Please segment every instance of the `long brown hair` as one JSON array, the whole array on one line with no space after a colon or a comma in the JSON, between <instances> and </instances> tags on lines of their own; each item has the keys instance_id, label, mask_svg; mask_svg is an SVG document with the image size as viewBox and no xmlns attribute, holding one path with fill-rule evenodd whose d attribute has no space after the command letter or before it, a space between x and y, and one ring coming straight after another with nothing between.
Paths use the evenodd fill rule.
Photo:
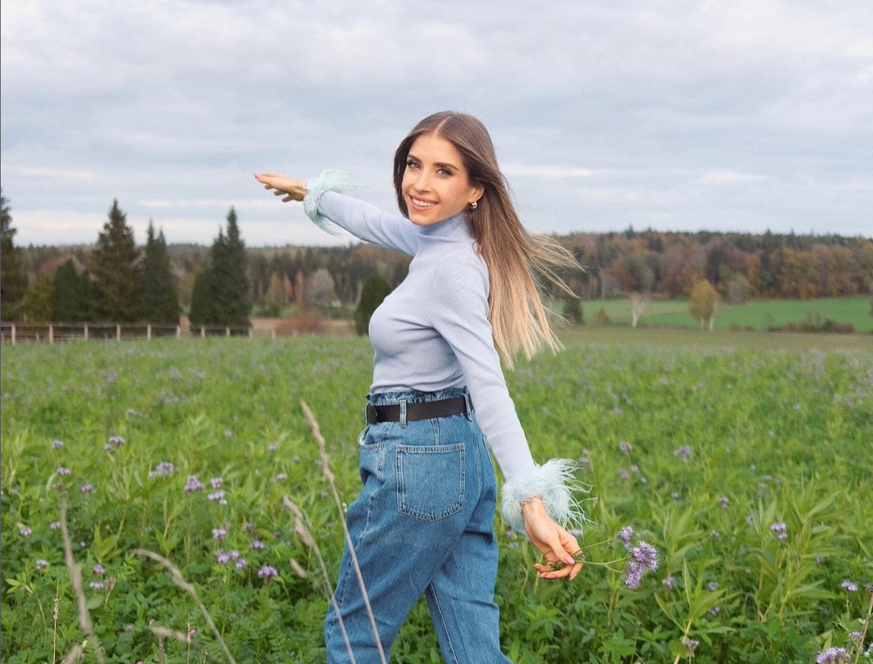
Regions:
<instances>
[{"instance_id":1,"label":"long brown hair","mask_svg":"<svg viewBox=\"0 0 873 664\"><path fill-rule=\"evenodd\" d=\"M402 191L402 182L409 150L419 135L430 134L449 140L461 154L471 185L482 184L485 190L475 209L466 208L466 217L489 271L490 284L489 315L495 347L508 369L513 369L513 356L522 348L528 360L545 345L555 354L564 347L552 330L543 303L543 294L533 272L538 272L574 298L574 293L551 269L558 266L583 270L572 253L551 236L530 234L523 227L511 201L508 185L498 166L495 150L487 129L476 117L448 110L430 115L417 124L398 146L394 160L394 183L399 209L408 218L408 211Z\"/></svg>"}]
</instances>

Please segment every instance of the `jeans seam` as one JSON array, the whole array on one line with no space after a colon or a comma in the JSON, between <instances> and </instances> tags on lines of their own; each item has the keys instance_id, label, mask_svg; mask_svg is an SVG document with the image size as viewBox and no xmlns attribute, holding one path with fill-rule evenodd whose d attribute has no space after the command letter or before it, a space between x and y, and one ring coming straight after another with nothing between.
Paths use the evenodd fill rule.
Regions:
<instances>
[{"instance_id":1,"label":"jeans seam","mask_svg":"<svg viewBox=\"0 0 873 664\"><path fill-rule=\"evenodd\" d=\"M435 586L431 582L430 589L434 599L434 601L442 623L451 654L455 664L460 664L452 642L450 634L437 594Z\"/></svg>"}]
</instances>

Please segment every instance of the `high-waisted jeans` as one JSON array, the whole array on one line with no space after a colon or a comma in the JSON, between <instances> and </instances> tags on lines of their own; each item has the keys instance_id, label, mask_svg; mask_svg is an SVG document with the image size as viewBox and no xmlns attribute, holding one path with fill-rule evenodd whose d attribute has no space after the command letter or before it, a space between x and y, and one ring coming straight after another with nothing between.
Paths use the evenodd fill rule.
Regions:
<instances>
[{"instance_id":1,"label":"high-waisted jeans","mask_svg":"<svg viewBox=\"0 0 873 664\"><path fill-rule=\"evenodd\" d=\"M499 640L499 609L493 600L499 552L493 528L497 494L495 470L474 410L469 417L463 414L406 422L401 404L401 421L367 424L358 436L359 471L363 487L357 499L348 506L346 520L387 662L390 656L390 649L410 610L424 593L444 659L451 664L512 664L501 652ZM356 664L372 664L381 661L347 544L342 556L335 596ZM470 393L466 385L430 392L414 390L367 394L369 403L379 405L438 400ZM328 664L351 663L333 605L329 605L324 625Z\"/></svg>"}]
</instances>

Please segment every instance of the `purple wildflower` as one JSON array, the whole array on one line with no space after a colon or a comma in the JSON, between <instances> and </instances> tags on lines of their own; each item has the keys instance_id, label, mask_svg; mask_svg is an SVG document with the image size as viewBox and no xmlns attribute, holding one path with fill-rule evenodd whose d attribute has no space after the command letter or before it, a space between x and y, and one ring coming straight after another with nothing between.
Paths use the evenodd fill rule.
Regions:
<instances>
[{"instance_id":1,"label":"purple wildflower","mask_svg":"<svg viewBox=\"0 0 873 664\"><path fill-rule=\"evenodd\" d=\"M572 529L567 532L575 537L580 537L584 532L580 529Z\"/></svg>"},{"instance_id":2,"label":"purple wildflower","mask_svg":"<svg viewBox=\"0 0 873 664\"><path fill-rule=\"evenodd\" d=\"M117 447L119 447L125 444L124 438L120 436L112 436L108 439L110 443Z\"/></svg>"},{"instance_id":3,"label":"purple wildflower","mask_svg":"<svg viewBox=\"0 0 873 664\"><path fill-rule=\"evenodd\" d=\"M580 456L578 460L579 465L588 466L590 465L590 460L588 456Z\"/></svg>"},{"instance_id":4,"label":"purple wildflower","mask_svg":"<svg viewBox=\"0 0 873 664\"><path fill-rule=\"evenodd\" d=\"M279 473L275 476L274 481L282 481L286 480L288 476L287 475L286 473Z\"/></svg>"},{"instance_id":5,"label":"purple wildflower","mask_svg":"<svg viewBox=\"0 0 873 664\"><path fill-rule=\"evenodd\" d=\"M623 440L619 442L619 448L621 452L626 453L633 449L632 445L625 441Z\"/></svg>"},{"instance_id":6,"label":"purple wildflower","mask_svg":"<svg viewBox=\"0 0 873 664\"><path fill-rule=\"evenodd\" d=\"M272 566L266 565L258 571L258 576L262 578L266 578L278 576L278 570Z\"/></svg>"},{"instance_id":7,"label":"purple wildflower","mask_svg":"<svg viewBox=\"0 0 873 664\"><path fill-rule=\"evenodd\" d=\"M675 578L671 575L662 580L662 584L667 588L671 590L675 588L676 582Z\"/></svg>"},{"instance_id":8,"label":"purple wildflower","mask_svg":"<svg viewBox=\"0 0 873 664\"><path fill-rule=\"evenodd\" d=\"M217 528L212 530L213 539L222 540L226 538L227 532L224 528Z\"/></svg>"},{"instance_id":9,"label":"purple wildflower","mask_svg":"<svg viewBox=\"0 0 873 664\"><path fill-rule=\"evenodd\" d=\"M505 532L506 536L510 538L516 537L515 536L515 532L512 528L508 528Z\"/></svg>"},{"instance_id":10,"label":"purple wildflower","mask_svg":"<svg viewBox=\"0 0 873 664\"><path fill-rule=\"evenodd\" d=\"M32 531L33 530L29 527L25 526L19 529L20 535L24 537L27 537L31 535Z\"/></svg>"},{"instance_id":11,"label":"purple wildflower","mask_svg":"<svg viewBox=\"0 0 873 664\"><path fill-rule=\"evenodd\" d=\"M634 534L634 530L631 524L619 530L617 535L620 540L624 543L626 549L630 549L630 540Z\"/></svg>"},{"instance_id":12,"label":"purple wildflower","mask_svg":"<svg viewBox=\"0 0 873 664\"><path fill-rule=\"evenodd\" d=\"M850 661L850 657L847 651L841 647L832 647L820 653L816 658L816 664L845 664Z\"/></svg>"},{"instance_id":13,"label":"purple wildflower","mask_svg":"<svg viewBox=\"0 0 873 664\"><path fill-rule=\"evenodd\" d=\"M113 450L113 446L111 444L107 443L103 446L104 451L106 451L108 452Z\"/></svg>"},{"instance_id":14,"label":"purple wildflower","mask_svg":"<svg viewBox=\"0 0 873 664\"><path fill-rule=\"evenodd\" d=\"M699 644L699 641L694 639L683 638L681 643L685 648L688 655L693 655L695 651Z\"/></svg>"},{"instance_id":15,"label":"purple wildflower","mask_svg":"<svg viewBox=\"0 0 873 664\"><path fill-rule=\"evenodd\" d=\"M641 583L641 579L644 569L641 564L636 561L630 561L625 568L624 573L624 578L623 580L626 586L631 589L637 589Z\"/></svg>"},{"instance_id":16,"label":"purple wildflower","mask_svg":"<svg viewBox=\"0 0 873 664\"><path fill-rule=\"evenodd\" d=\"M228 438L232 437L233 435L232 431L228 429L226 429L224 433L225 437Z\"/></svg>"},{"instance_id":17,"label":"purple wildflower","mask_svg":"<svg viewBox=\"0 0 873 664\"><path fill-rule=\"evenodd\" d=\"M849 580L844 580L841 585L841 589L842 588L848 592L856 592L858 589L857 585Z\"/></svg>"},{"instance_id":18,"label":"purple wildflower","mask_svg":"<svg viewBox=\"0 0 873 664\"><path fill-rule=\"evenodd\" d=\"M187 482L185 488L185 492L191 492L201 490L204 488L204 485L199 481L197 477L192 475L187 478Z\"/></svg>"},{"instance_id":19,"label":"purple wildflower","mask_svg":"<svg viewBox=\"0 0 873 664\"><path fill-rule=\"evenodd\" d=\"M512 541L514 542L510 542L509 546L513 548L519 548L520 544L518 541Z\"/></svg>"},{"instance_id":20,"label":"purple wildflower","mask_svg":"<svg viewBox=\"0 0 873 664\"><path fill-rule=\"evenodd\" d=\"M297 455L295 455L292 459L293 462L298 463L300 462L300 457Z\"/></svg>"},{"instance_id":21,"label":"purple wildflower","mask_svg":"<svg viewBox=\"0 0 873 664\"><path fill-rule=\"evenodd\" d=\"M224 480L220 477L215 477L210 480L210 484L211 488L216 489L220 488Z\"/></svg>"},{"instance_id":22,"label":"purple wildflower","mask_svg":"<svg viewBox=\"0 0 873 664\"><path fill-rule=\"evenodd\" d=\"M640 476L639 481L643 484L647 484L647 478L644 476Z\"/></svg>"},{"instance_id":23,"label":"purple wildflower","mask_svg":"<svg viewBox=\"0 0 873 664\"><path fill-rule=\"evenodd\" d=\"M713 615L719 614L718 613L722 610L720 606L714 606L710 608L709 613Z\"/></svg>"},{"instance_id":24,"label":"purple wildflower","mask_svg":"<svg viewBox=\"0 0 873 664\"><path fill-rule=\"evenodd\" d=\"M224 564L230 561L230 555L222 551L222 552L218 553L217 558L217 559L220 564Z\"/></svg>"},{"instance_id":25,"label":"purple wildflower","mask_svg":"<svg viewBox=\"0 0 873 664\"><path fill-rule=\"evenodd\" d=\"M90 588L95 589L103 589L104 587L104 582L100 581L93 581L89 583Z\"/></svg>"},{"instance_id":26,"label":"purple wildflower","mask_svg":"<svg viewBox=\"0 0 873 664\"><path fill-rule=\"evenodd\" d=\"M628 471L623 468L619 468L618 473L619 477L623 480L629 480L630 476L628 472Z\"/></svg>"},{"instance_id":27,"label":"purple wildflower","mask_svg":"<svg viewBox=\"0 0 873 664\"><path fill-rule=\"evenodd\" d=\"M233 550L229 552L230 557L235 560L239 558L241 553L237 550Z\"/></svg>"},{"instance_id":28,"label":"purple wildflower","mask_svg":"<svg viewBox=\"0 0 873 664\"><path fill-rule=\"evenodd\" d=\"M244 568L247 564L246 560L244 558L240 558L236 561L235 565L236 569L240 569Z\"/></svg>"},{"instance_id":29,"label":"purple wildflower","mask_svg":"<svg viewBox=\"0 0 873 664\"><path fill-rule=\"evenodd\" d=\"M101 575L105 573L105 569L102 565L98 564L93 567L93 573L96 575Z\"/></svg>"},{"instance_id":30,"label":"purple wildflower","mask_svg":"<svg viewBox=\"0 0 873 664\"><path fill-rule=\"evenodd\" d=\"M208 501L218 501L224 498L225 494L224 490L220 490L215 492L208 495Z\"/></svg>"},{"instance_id":31,"label":"purple wildflower","mask_svg":"<svg viewBox=\"0 0 873 664\"><path fill-rule=\"evenodd\" d=\"M679 500L680 496L680 494L679 493L674 491L675 492L671 492L671 498L675 501Z\"/></svg>"},{"instance_id":32,"label":"purple wildflower","mask_svg":"<svg viewBox=\"0 0 873 664\"><path fill-rule=\"evenodd\" d=\"M689 445L684 445L674 450L674 456L678 458L682 458L684 461L691 457L691 449Z\"/></svg>"},{"instance_id":33,"label":"purple wildflower","mask_svg":"<svg viewBox=\"0 0 873 664\"><path fill-rule=\"evenodd\" d=\"M49 527L53 530L61 528L60 527L60 522L58 521L54 522L52 522Z\"/></svg>"},{"instance_id":34,"label":"purple wildflower","mask_svg":"<svg viewBox=\"0 0 873 664\"><path fill-rule=\"evenodd\" d=\"M264 544L259 540L254 540L251 542L251 546L253 549L260 550L264 548Z\"/></svg>"},{"instance_id":35,"label":"purple wildflower","mask_svg":"<svg viewBox=\"0 0 873 664\"><path fill-rule=\"evenodd\" d=\"M657 551L653 546L643 541L639 541L637 545L631 549L631 554L636 562L640 564L645 569L654 571L658 568Z\"/></svg>"},{"instance_id":36,"label":"purple wildflower","mask_svg":"<svg viewBox=\"0 0 873 664\"><path fill-rule=\"evenodd\" d=\"M639 474L639 468L636 464L632 464L630 468L631 472Z\"/></svg>"},{"instance_id":37,"label":"purple wildflower","mask_svg":"<svg viewBox=\"0 0 873 664\"><path fill-rule=\"evenodd\" d=\"M715 591L718 587L718 583L714 581L710 582L709 582L707 588L711 591Z\"/></svg>"},{"instance_id":38,"label":"purple wildflower","mask_svg":"<svg viewBox=\"0 0 873 664\"><path fill-rule=\"evenodd\" d=\"M246 522L244 526L244 529L247 533L252 534L257 526L255 524L250 522Z\"/></svg>"},{"instance_id":39,"label":"purple wildflower","mask_svg":"<svg viewBox=\"0 0 873 664\"><path fill-rule=\"evenodd\" d=\"M712 529L708 537L712 538L712 539L720 537L720 535L719 531Z\"/></svg>"},{"instance_id":40,"label":"purple wildflower","mask_svg":"<svg viewBox=\"0 0 873 664\"><path fill-rule=\"evenodd\" d=\"M271 452L274 452L278 450L278 445L277 443L273 443L268 446L268 450Z\"/></svg>"},{"instance_id":41,"label":"purple wildflower","mask_svg":"<svg viewBox=\"0 0 873 664\"><path fill-rule=\"evenodd\" d=\"M854 642L860 642L863 636L862 632L858 631L854 631L849 634L849 638Z\"/></svg>"},{"instance_id":42,"label":"purple wildflower","mask_svg":"<svg viewBox=\"0 0 873 664\"><path fill-rule=\"evenodd\" d=\"M720 505L723 510L727 509L727 508L729 501L728 497L724 496L723 496L718 499L719 506Z\"/></svg>"},{"instance_id":43,"label":"purple wildflower","mask_svg":"<svg viewBox=\"0 0 873 664\"><path fill-rule=\"evenodd\" d=\"M175 470L173 464L168 462L161 462L156 466L154 470L149 473L149 477L157 475L166 475L171 473Z\"/></svg>"},{"instance_id":44,"label":"purple wildflower","mask_svg":"<svg viewBox=\"0 0 873 664\"><path fill-rule=\"evenodd\" d=\"M52 445L54 449L59 449L63 447L64 445L63 441L56 439L52 441Z\"/></svg>"},{"instance_id":45,"label":"purple wildflower","mask_svg":"<svg viewBox=\"0 0 873 664\"><path fill-rule=\"evenodd\" d=\"M71 474L71 470L70 469L65 467L59 466L56 471L59 476L66 476Z\"/></svg>"},{"instance_id":46,"label":"purple wildflower","mask_svg":"<svg viewBox=\"0 0 873 664\"><path fill-rule=\"evenodd\" d=\"M776 535L777 539L783 540L788 537L787 532L787 528L786 523L778 522L774 523L770 526L770 530Z\"/></svg>"},{"instance_id":47,"label":"purple wildflower","mask_svg":"<svg viewBox=\"0 0 873 664\"><path fill-rule=\"evenodd\" d=\"M80 487L80 488L83 493L91 493L94 491L94 487L90 484L85 484Z\"/></svg>"},{"instance_id":48,"label":"purple wildflower","mask_svg":"<svg viewBox=\"0 0 873 664\"><path fill-rule=\"evenodd\" d=\"M49 565L48 561L47 561L43 559L39 559L36 561L36 565L39 570L43 570L44 569Z\"/></svg>"}]
</instances>

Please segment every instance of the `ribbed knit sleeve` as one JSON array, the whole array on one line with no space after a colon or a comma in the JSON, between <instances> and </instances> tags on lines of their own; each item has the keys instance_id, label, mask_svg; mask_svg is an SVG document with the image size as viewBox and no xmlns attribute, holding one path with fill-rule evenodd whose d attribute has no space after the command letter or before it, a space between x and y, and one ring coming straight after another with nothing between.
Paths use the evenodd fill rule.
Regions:
<instances>
[{"instance_id":1,"label":"ribbed knit sleeve","mask_svg":"<svg viewBox=\"0 0 873 664\"><path fill-rule=\"evenodd\" d=\"M571 459L553 459L541 466L535 462L508 390L488 317L489 280L487 270L466 254L450 255L436 268L426 298L426 315L432 326L450 345L463 371L480 426L505 478L501 491L501 511L506 521L513 529L524 532L524 523L520 502L535 495L541 495L545 509L553 519L564 527L570 527L571 521L580 528L585 518L580 505L573 497L572 490L579 487L573 483L573 472L578 465Z\"/></svg>"},{"instance_id":2,"label":"ribbed knit sleeve","mask_svg":"<svg viewBox=\"0 0 873 664\"><path fill-rule=\"evenodd\" d=\"M336 235L327 222L332 222L364 241L413 256L416 254L418 233L416 225L403 216L386 213L377 207L356 197L362 187L348 173L327 168L318 176L306 182L307 193L303 200L304 210L314 223L327 232Z\"/></svg>"}]
</instances>

